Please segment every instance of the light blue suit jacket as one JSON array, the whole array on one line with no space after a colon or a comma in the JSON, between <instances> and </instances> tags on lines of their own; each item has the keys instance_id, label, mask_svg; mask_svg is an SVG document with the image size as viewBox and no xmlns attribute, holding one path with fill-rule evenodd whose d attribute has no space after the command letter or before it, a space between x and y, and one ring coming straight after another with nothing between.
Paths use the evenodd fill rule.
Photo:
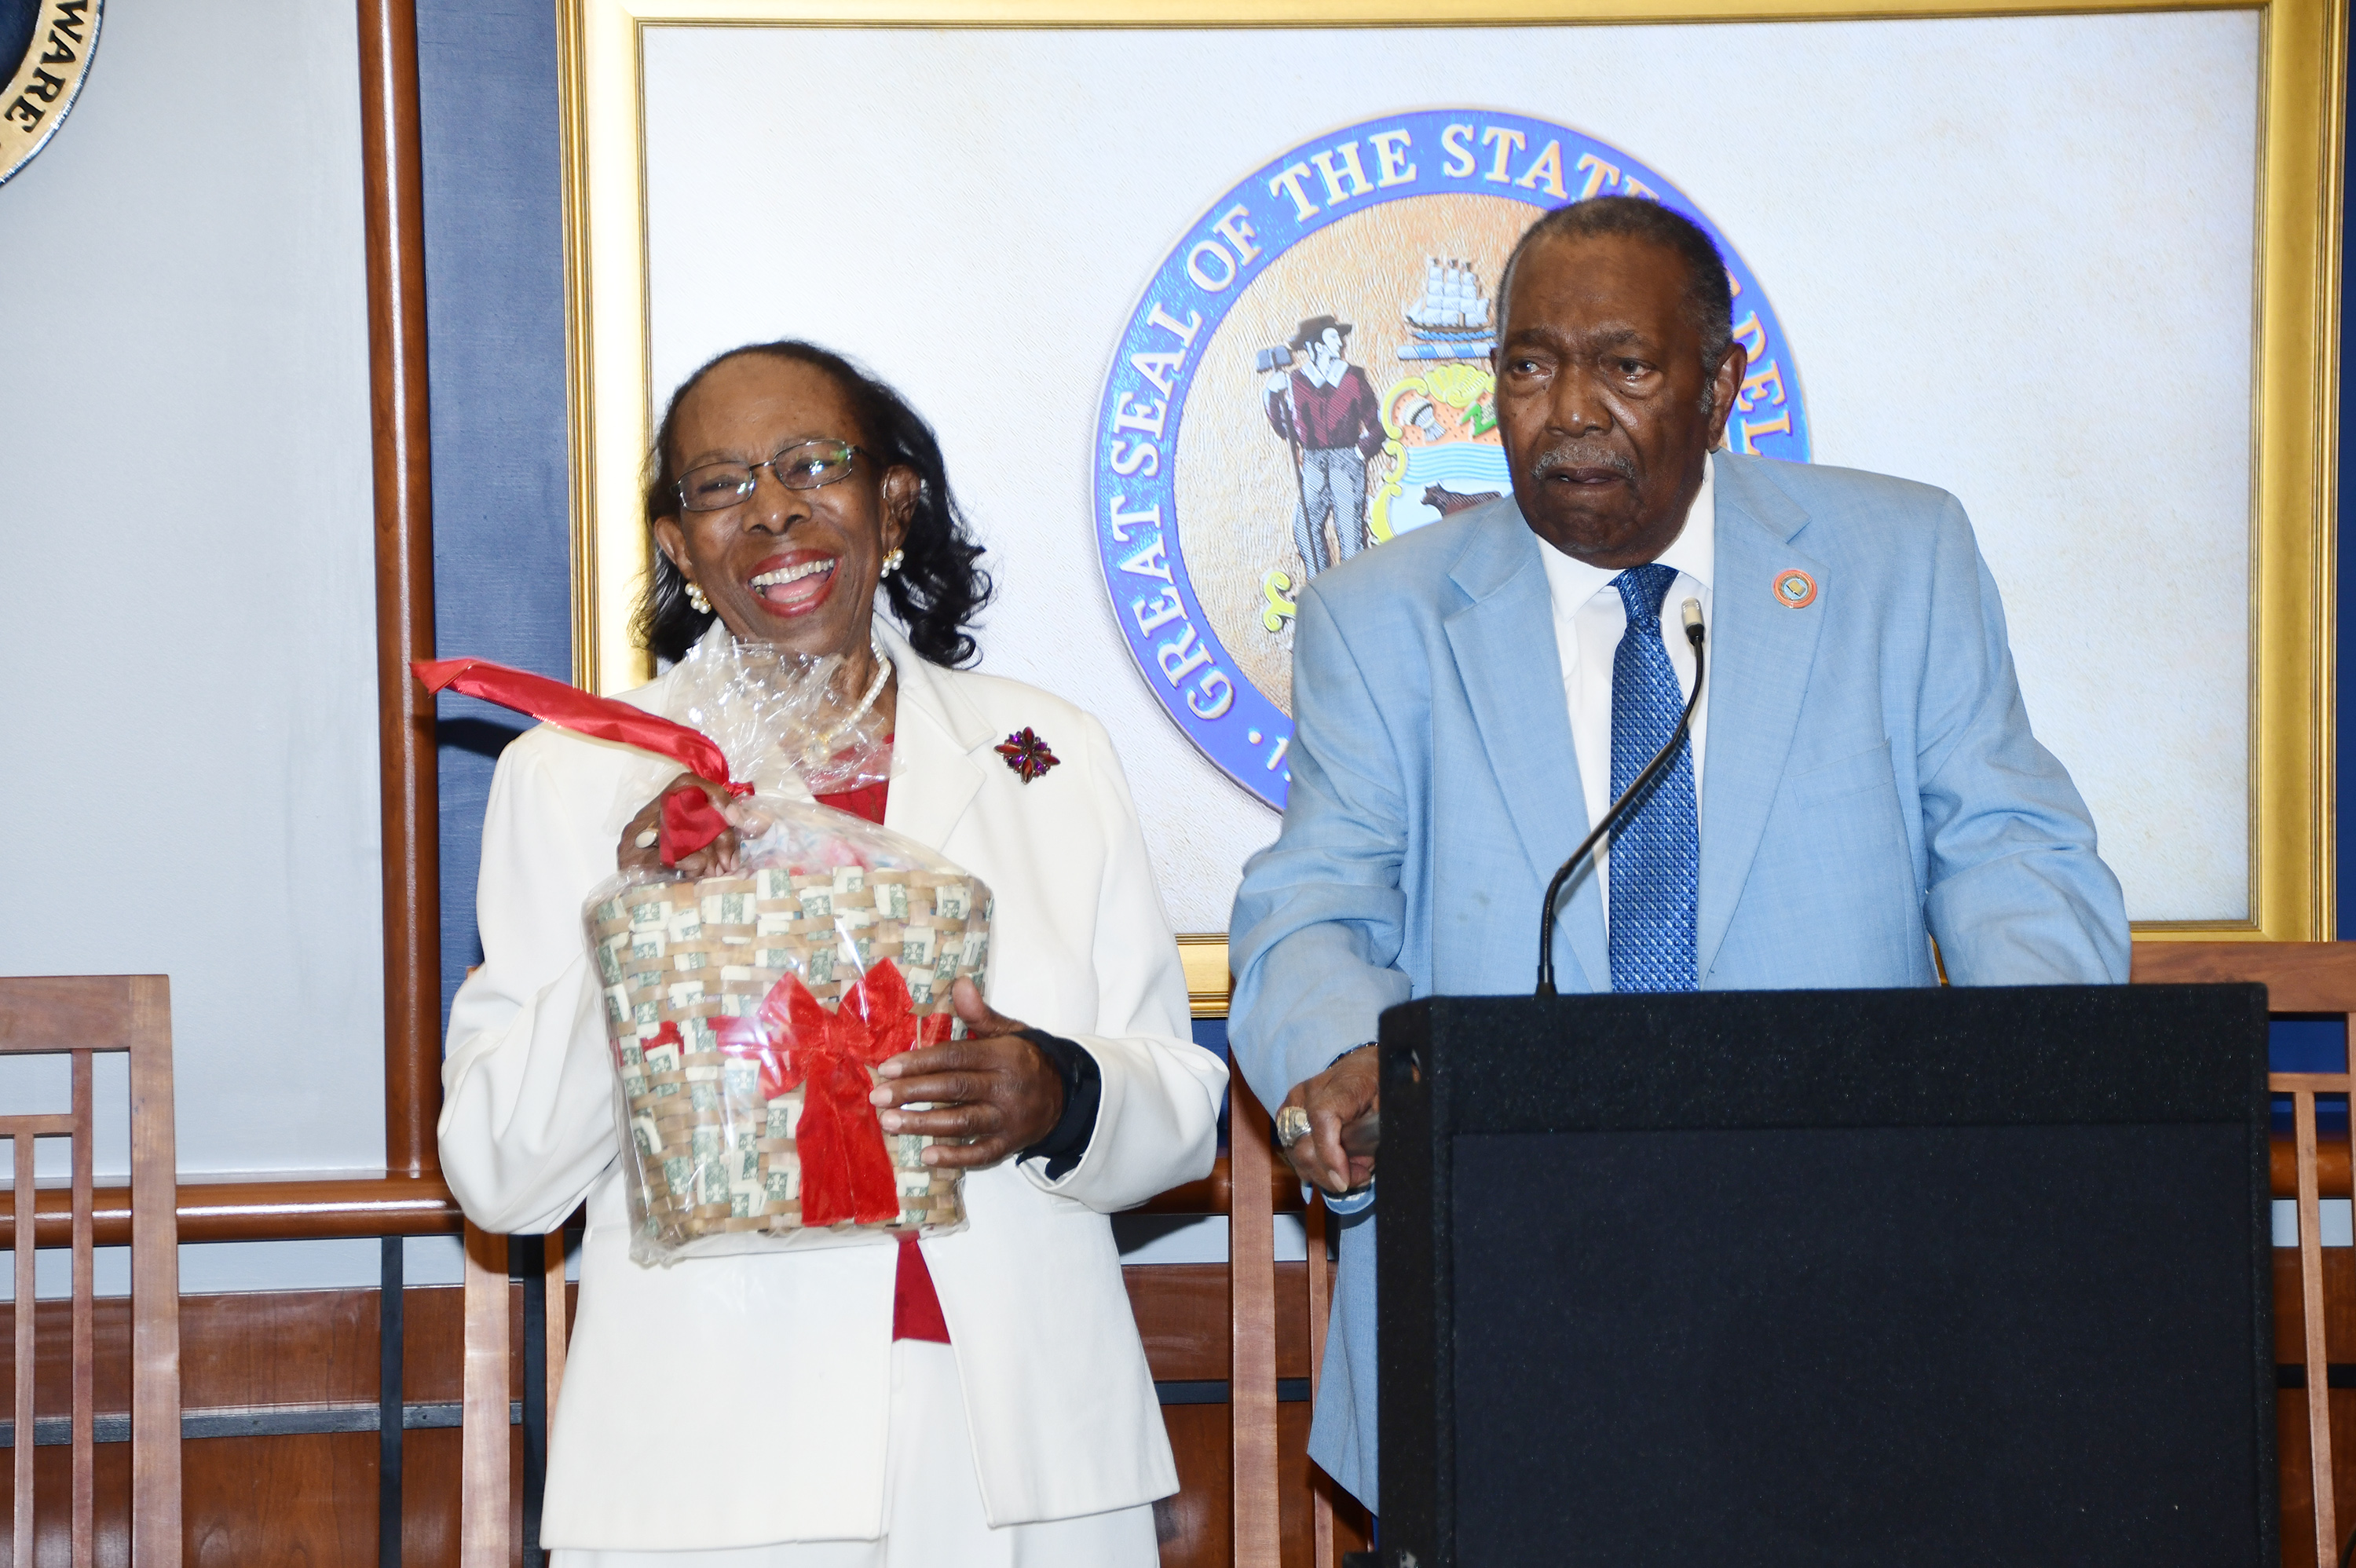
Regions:
<instances>
[{"instance_id":1,"label":"light blue suit jacket","mask_svg":"<svg viewBox=\"0 0 2356 1568\"><path fill-rule=\"evenodd\" d=\"M1955 985L2125 982L2130 942L2119 884L2097 856L2094 826L2064 769L2032 736L2010 658L1999 598L1960 505L1944 491L1877 475L1718 454L1708 731L1700 812L1697 969L1707 989L1933 986L1932 935ZM1509 497L1415 531L1317 577L1298 599L1290 799L1279 839L1248 862L1231 920L1233 1058L1267 1104L1375 1034L1383 1008L1419 996L1530 993L1544 883L1588 830L1538 541ZM1342 1485L1376 1506L1374 1227L1367 1212L1343 1221L1334 1314L1310 1451ZM1611 989L1604 907L1591 872L1570 883L1554 930L1558 986L1566 992ZM1777 600L1774 580L1795 568L1815 581L1814 603L1795 610Z\"/></svg>"}]
</instances>

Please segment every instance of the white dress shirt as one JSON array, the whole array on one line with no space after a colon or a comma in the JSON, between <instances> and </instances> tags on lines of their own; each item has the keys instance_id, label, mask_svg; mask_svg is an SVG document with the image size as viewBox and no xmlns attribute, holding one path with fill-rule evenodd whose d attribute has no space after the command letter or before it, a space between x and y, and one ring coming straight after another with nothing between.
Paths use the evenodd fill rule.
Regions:
<instances>
[{"instance_id":1,"label":"white dress shirt","mask_svg":"<svg viewBox=\"0 0 2356 1568\"><path fill-rule=\"evenodd\" d=\"M1626 626L1625 608L1613 581L1621 571L1590 566L1541 540L1540 553L1547 577L1555 634L1589 826L1600 820L1612 801L1612 685L1615 653ZM1678 572L1661 606L1661 627L1682 694L1690 699L1695 677L1695 654L1683 631L1681 605L1687 597L1700 600L1706 627L1711 624L1711 582L1714 562L1714 482L1710 464L1705 464L1703 480L1677 537L1655 560ZM1700 803L1708 703L1707 680L1689 731L1697 814ZM1609 921L1608 839L1594 854L1595 873Z\"/></svg>"}]
</instances>

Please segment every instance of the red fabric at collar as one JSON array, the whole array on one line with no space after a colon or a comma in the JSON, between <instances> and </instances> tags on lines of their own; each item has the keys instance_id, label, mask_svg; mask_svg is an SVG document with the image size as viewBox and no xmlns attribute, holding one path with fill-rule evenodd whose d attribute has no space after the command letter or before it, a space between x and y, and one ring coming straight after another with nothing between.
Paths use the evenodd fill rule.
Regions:
<instances>
[{"instance_id":1,"label":"red fabric at collar","mask_svg":"<svg viewBox=\"0 0 2356 1568\"><path fill-rule=\"evenodd\" d=\"M894 1283L893 1338L947 1344L951 1340L936 1289L916 1237L904 1237L899 1246ZM852 790L817 797L820 804L882 826L885 816L889 785L887 781Z\"/></svg>"},{"instance_id":2,"label":"red fabric at collar","mask_svg":"<svg viewBox=\"0 0 2356 1568\"><path fill-rule=\"evenodd\" d=\"M888 780L841 793L815 796L819 804L854 816L880 826L884 824L889 786Z\"/></svg>"}]
</instances>

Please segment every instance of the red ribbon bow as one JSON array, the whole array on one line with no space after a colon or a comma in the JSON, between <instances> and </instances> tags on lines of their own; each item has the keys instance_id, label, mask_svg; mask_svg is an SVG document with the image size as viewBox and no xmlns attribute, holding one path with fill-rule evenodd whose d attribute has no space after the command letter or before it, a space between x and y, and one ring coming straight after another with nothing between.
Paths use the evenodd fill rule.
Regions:
<instances>
[{"instance_id":1,"label":"red ribbon bow","mask_svg":"<svg viewBox=\"0 0 2356 1568\"><path fill-rule=\"evenodd\" d=\"M451 688L594 738L615 741L666 756L738 797L754 793L751 784L734 782L722 748L701 732L616 699L598 697L543 677L478 658L412 662L412 670L431 693ZM683 785L664 798L660 820L661 859L666 866L709 845L731 826L703 791Z\"/></svg>"},{"instance_id":2,"label":"red ribbon bow","mask_svg":"<svg viewBox=\"0 0 2356 1568\"><path fill-rule=\"evenodd\" d=\"M869 1093L873 1086L868 1069L916 1046L939 1043L948 1038L950 1021L945 1013L917 1018L912 996L897 966L888 957L874 964L833 1010L823 1006L795 974L780 977L753 1014L711 1020L722 1051L758 1059L765 1098L803 1086L806 1098L795 1134L801 1169L801 1218L805 1226L830 1225L847 1220L862 1224L889 1224L901 1207L893 1168Z\"/></svg>"}]
</instances>

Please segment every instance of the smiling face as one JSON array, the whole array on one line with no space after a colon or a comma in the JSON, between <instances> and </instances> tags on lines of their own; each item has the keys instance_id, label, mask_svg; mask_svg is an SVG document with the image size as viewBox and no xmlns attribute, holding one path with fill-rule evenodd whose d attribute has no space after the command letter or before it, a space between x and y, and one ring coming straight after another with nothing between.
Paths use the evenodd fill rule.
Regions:
<instances>
[{"instance_id":1,"label":"smiling face","mask_svg":"<svg viewBox=\"0 0 2356 1568\"><path fill-rule=\"evenodd\" d=\"M910 468L880 469L862 449L847 478L811 490L787 489L768 468L758 469L753 494L725 510L680 512L655 524L658 545L690 581L701 587L722 621L738 637L776 643L809 656L841 655L862 666L869 645L869 623L884 556L900 544L914 509L919 481ZM761 463L798 442L827 439L860 443L865 438L841 389L825 372L799 361L749 353L723 362L707 373L678 405L673 424L672 470L680 474L713 462Z\"/></svg>"},{"instance_id":2,"label":"smiling face","mask_svg":"<svg viewBox=\"0 0 2356 1568\"><path fill-rule=\"evenodd\" d=\"M1720 437L1746 362L1740 345L1732 346L1712 377L1703 373L1699 336L1683 310L1687 263L1674 251L1642 238L1602 235L1539 240L1515 264L1495 364L1497 408L1516 500L1529 527L1552 546L1592 566L1618 570L1652 561L1676 539L1701 483L1708 453Z\"/></svg>"}]
</instances>

